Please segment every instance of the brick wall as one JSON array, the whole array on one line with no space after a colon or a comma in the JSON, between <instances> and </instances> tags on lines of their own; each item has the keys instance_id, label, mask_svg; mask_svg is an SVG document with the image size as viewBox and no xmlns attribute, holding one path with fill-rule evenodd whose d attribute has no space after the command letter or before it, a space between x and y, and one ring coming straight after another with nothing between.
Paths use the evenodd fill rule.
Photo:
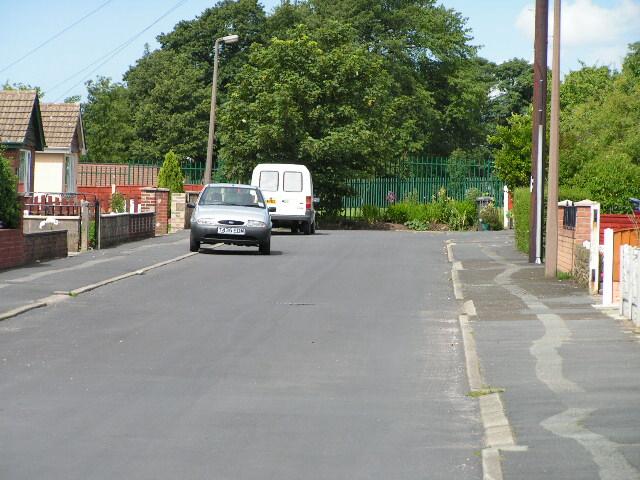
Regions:
<instances>
[{"instance_id":1,"label":"brick wall","mask_svg":"<svg viewBox=\"0 0 640 480\"><path fill-rule=\"evenodd\" d=\"M113 214L101 215L100 222L100 238L101 248L105 248L128 242L154 237L155 233L155 213L148 213L132 214L124 213L122 214Z\"/></svg>"},{"instance_id":2,"label":"brick wall","mask_svg":"<svg viewBox=\"0 0 640 480\"><path fill-rule=\"evenodd\" d=\"M19 229L0 229L0 270L15 267L21 265L25 262L25 257L24 238L21 228Z\"/></svg>"},{"instance_id":3,"label":"brick wall","mask_svg":"<svg viewBox=\"0 0 640 480\"><path fill-rule=\"evenodd\" d=\"M156 212L156 226L155 235L163 235L168 233L168 229L170 213L170 192L168 189L158 188L144 188L142 191L141 202L142 208L142 212Z\"/></svg>"},{"instance_id":4,"label":"brick wall","mask_svg":"<svg viewBox=\"0 0 640 480\"><path fill-rule=\"evenodd\" d=\"M50 231L25 234L24 239L25 263L32 263L38 261L44 261L59 258L64 258L68 256L67 235L66 231Z\"/></svg>"},{"instance_id":5,"label":"brick wall","mask_svg":"<svg viewBox=\"0 0 640 480\"><path fill-rule=\"evenodd\" d=\"M110 204L112 196L112 186L78 186L77 189L78 193L82 193L90 195L95 195L98 199L100 203L100 208L102 213L110 213ZM124 196L126 201L126 209L129 210L129 200L133 199L135 203L136 207L141 204L142 196L142 190L148 187L138 185L116 185L115 190ZM88 201L93 201L93 198L88 197Z\"/></svg>"},{"instance_id":6,"label":"brick wall","mask_svg":"<svg viewBox=\"0 0 640 480\"><path fill-rule=\"evenodd\" d=\"M564 206L558 206L558 239L557 268L559 272L573 273L575 266L576 246L581 246L584 241L590 241L591 237L591 206L576 206L576 222L575 229L564 228Z\"/></svg>"}]
</instances>

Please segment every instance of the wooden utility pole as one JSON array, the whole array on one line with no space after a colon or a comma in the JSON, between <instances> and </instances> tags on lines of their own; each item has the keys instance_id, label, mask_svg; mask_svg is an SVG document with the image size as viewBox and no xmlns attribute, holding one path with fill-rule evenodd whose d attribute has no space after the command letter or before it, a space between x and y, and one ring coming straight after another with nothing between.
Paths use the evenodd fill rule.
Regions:
<instances>
[{"instance_id":1,"label":"wooden utility pole","mask_svg":"<svg viewBox=\"0 0 640 480\"><path fill-rule=\"evenodd\" d=\"M534 263L542 263L542 223L544 171L544 150L546 130L547 71L548 21L548 0L536 0L535 24L534 65L534 96L533 100L534 106L532 118L532 153L531 194L529 256L529 262Z\"/></svg>"},{"instance_id":2,"label":"wooden utility pole","mask_svg":"<svg viewBox=\"0 0 640 480\"><path fill-rule=\"evenodd\" d=\"M548 176L548 192L545 259L545 276L551 278L556 277L557 271L558 225L557 213L558 209L558 178L559 156L559 135L560 99L559 95L560 85L560 44L561 22L561 0L554 0L554 24L552 70L552 95L551 104L550 137L549 169Z\"/></svg>"}]
</instances>

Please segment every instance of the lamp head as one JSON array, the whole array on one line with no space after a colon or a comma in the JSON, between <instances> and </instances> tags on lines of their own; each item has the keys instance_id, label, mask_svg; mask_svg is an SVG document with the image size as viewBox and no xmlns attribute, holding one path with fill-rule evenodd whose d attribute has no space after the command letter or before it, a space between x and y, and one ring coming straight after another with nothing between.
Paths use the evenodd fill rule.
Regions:
<instances>
[{"instance_id":1,"label":"lamp head","mask_svg":"<svg viewBox=\"0 0 640 480\"><path fill-rule=\"evenodd\" d=\"M238 42L239 38L239 36L237 35L227 35L229 36L222 37L221 40L223 42L226 44L229 44Z\"/></svg>"}]
</instances>

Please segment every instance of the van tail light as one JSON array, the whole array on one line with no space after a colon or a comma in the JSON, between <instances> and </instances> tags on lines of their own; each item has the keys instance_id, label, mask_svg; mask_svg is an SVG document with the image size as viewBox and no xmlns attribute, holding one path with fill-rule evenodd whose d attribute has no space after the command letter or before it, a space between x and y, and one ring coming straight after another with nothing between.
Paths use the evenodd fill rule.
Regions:
<instances>
[{"instance_id":1,"label":"van tail light","mask_svg":"<svg viewBox=\"0 0 640 480\"><path fill-rule=\"evenodd\" d=\"M312 208L312 197L310 196L306 196L306 209L309 210Z\"/></svg>"}]
</instances>

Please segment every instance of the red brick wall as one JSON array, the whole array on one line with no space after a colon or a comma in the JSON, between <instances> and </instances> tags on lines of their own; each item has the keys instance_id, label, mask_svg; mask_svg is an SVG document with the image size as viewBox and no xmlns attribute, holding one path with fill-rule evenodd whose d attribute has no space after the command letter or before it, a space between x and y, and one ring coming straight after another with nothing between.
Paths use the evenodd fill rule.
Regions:
<instances>
[{"instance_id":1,"label":"red brick wall","mask_svg":"<svg viewBox=\"0 0 640 480\"><path fill-rule=\"evenodd\" d=\"M142 207L142 212L156 212L156 235L163 235L168 233L168 229L170 213L170 192L168 189L152 188L144 188L142 191L141 201Z\"/></svg>"},{"instance_id":2,"label":"red brick wall","mask_svg":"<svg viewBox=\"0 0 640 480\"><path fill-rule=\"evenodd\" d=\"M21 226L19 229L0 229L0 270L3 269L15 267L21 265L25 262L25 245Z\"/></svg>"},{"instance_id":3,"label":"red brick wall","mask_svg":"<svg viewBox=\"0 0 640 480\"><path fill-rule=\"evenodd\" d=\"M110 212L110 203L112 195L112 186L78 186L77 189L78 193L83 193L97 196L100 203L100 208L103 213L107 213ZM137 207L142 202L142 190L149 187L137 185L116 185L116 192L123 194L126 200L126 208L129 212L129 200L133 199ZM87 197L88 202L94 200L91 198Z\"/></svg>"},{"instance_id":4,"label":"red brick wall","mask_svg":"<svg viewBox=\"0 0 640 480\"><path fill-rule=\"evenodd\" d=\"M575 245L582 245L584 241L590 241L591 237L591 225L590 212L591 208L587 206L578 206L576 213L576 224L575 229L566 229L563 224L564 216L564 206L558 206L558 242L557 263L558 271L571 273L573 271L575 262Z\"/></svg>"}]
</instances>

